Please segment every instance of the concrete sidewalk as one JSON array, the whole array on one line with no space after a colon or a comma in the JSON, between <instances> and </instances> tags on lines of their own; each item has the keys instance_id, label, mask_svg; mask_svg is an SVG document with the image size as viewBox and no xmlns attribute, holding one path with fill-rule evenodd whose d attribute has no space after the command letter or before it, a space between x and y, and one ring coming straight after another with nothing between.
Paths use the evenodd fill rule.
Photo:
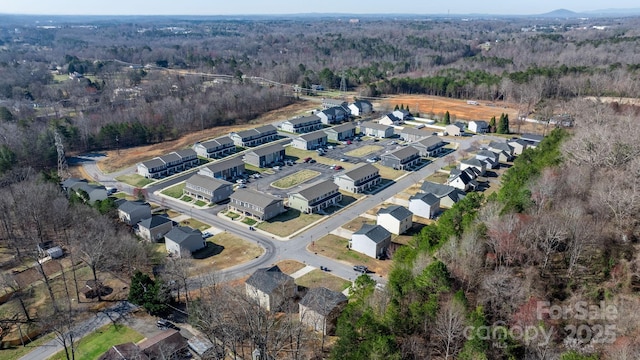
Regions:
<instances>
[{"instance_id":1,"label":"concrete sidewalk","mask_svg":"<svg viewBox=\"0 0 640 360\"><path fill-rule=\"evenodd\" d=\"M295 279L299 278L316 269L317 268L309 265L308 265L303 268L297 271L290 275L292 277Z\"/></svg>"}]
</instances>

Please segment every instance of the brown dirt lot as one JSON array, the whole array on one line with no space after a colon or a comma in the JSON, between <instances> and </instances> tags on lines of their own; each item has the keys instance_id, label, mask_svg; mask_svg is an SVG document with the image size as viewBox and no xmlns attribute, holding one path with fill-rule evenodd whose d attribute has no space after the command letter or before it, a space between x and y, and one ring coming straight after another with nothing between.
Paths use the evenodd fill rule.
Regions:
<instances>
[{"instance_id":1,"label":"brown dirt lot","mask_svg":"<svg viewBox=\"0 0 640 360\"><path fill-rule=\"evenodd\" d=\"M107 158L100 162L100 166L104 172L111 172L131 166L139 162L177 150L189 147L196 142L216 137L225 135L232 131L237 131L255 127L255 125L273 122L279 120L285 120L317 106L318 104L307 101L301 101L277 110L269 112L253 120L248 124L232 126L224 126L216 127L184 135L181 138L156 144L126 149L121 149L118 153L111 151L106 152Z\"/></svg>"},{"instance_id":2,"label":"brown dirt lot","mask_svg":"<svg viewBox=\"0 0 640 360\"><path fill-rule=\"evenodd\" d=\"M448 110L452 118L467 120L483 120L488 121L493 116L499 117L501 113L507 113L510 119L517 119L518 110L517 105L500 102L479 101L479 105L468 105L466 100L462 100L423 95L395 95L378 102L383 106L392 109L397 105L403 105L408 106L412 113L420 113L421 117L425 117L429 114L442 115Z\"/></svg>"}]
</instances>

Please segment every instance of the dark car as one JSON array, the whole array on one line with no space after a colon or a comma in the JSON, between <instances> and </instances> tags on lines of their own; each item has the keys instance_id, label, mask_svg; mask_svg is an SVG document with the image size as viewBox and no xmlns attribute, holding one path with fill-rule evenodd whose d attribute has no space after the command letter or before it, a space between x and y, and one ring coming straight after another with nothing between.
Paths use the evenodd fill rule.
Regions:
<instances>
[{"instance_id":1,"label":"dark car","mask_svg":"<svg viewBox=\"0 0 640 360\"><path fill-rule=\"evenodd\" d=\"M159 319L156 324L158 328L163 329L172 329L179 330L179 329L176 325L165 319Z\"/></svg>"},{"instance_id":2,"label":"dark car","mask_svg":"<svg viewBox=\"0 0 640 360\"><path fill-rule=\"evenodd\" d=\"M367 266L361 265L356 265L353 267L354 271L356 271L362 273L367 273L368 269Z\"/></svg>"}]
</instances>

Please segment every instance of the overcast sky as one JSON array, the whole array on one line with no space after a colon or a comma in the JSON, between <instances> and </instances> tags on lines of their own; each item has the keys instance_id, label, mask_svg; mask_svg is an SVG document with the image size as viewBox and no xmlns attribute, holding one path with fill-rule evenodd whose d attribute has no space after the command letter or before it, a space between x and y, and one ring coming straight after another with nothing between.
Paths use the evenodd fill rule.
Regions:
<instances>
[{"instance_id":1,"label":"overcast sky","mask_svg":"<svg viewBox=\"0 0 640 360\"><path fill-rule=\"evenodd\" d=\"M472 13L493 14L511 14L518 15L539 14L562 8L578 12L614 8L639 8L640 4L639 0L612 0L608 1L584 0L537 0L533 1L503 0L496 1L456 0L441 1L429 0L322 0L316 1L294 0L97 0L0 0L0 13L11 14L115 15L238 15L271 14L327 13L381 14L401 13L406 14L468 14Z\"/></svg>"}]
</instances>

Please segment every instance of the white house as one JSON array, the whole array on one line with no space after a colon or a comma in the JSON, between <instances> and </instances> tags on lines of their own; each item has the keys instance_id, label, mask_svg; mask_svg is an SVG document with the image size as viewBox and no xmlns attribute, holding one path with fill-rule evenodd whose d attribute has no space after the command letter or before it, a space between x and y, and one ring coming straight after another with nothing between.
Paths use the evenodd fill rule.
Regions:
<instances>
[{"instance_id":1,"label":"white house","mask_svg":"<svg viewBox=\"0 0 640 360\"><path fill-rule=\"evenodd\" d=\"M440 211L440 199L434 195L429 193L419 193L409 198L409 210L414 214L421 217L425 218L430 219L434 218L436 214Z\"/></svg>"},{"instance_id":2,"label":"white house","mask_svg":"<svg viewBox=\"0 0 640 360\"><path fill-rule=\"evenodd\" d=\"M489 131L489 126L487 122L485 121L478 120L474 121L470 121L468 125L468 130L479 134L481 133L485 133Z\"/></svg>"},{"instance_id":3,"label":"white house","mask_svg":"<svg viewBox=\"0 0 640 360\"><path fill-rule=\"evenodd\" d=\"M325 335L334 335L337 322L337 319L348 302L348 298L340 292L333 291L323 287L309 289L306 294L299 303L299 321L316 331L320 332Z\"/></svg>"},{"instance_id":4,"label":"white house","mask_svg":"<svg viewBox=\"0 0 640 360\"><path fill-rule=\"evenodd\" d=\"M369 101L365 100L358 100L348 106L351 112L351 115L356 116L361 116L369 114L373 112L373 107L371 103Z\"/></svg>"},{"instance_id":5,"label":"white house","mask_svg":"<svg viewBox=\"0 0 640 360\"><path fill-rule=\"evenodd\" d=\"M465 170L468 168L474 168L478 171L479 175L483 176L485 174L486 170L486 163L483 162L476 158L472 158L470 159L465 159L460 162L460 170Z\"/></svg>"},{"instance_id":6,"label":"white house","mask_svg":"<svg viewBox=\"0 0 640 360\"><path fill-rule=\"evenodd\" d=\"M379 225L363 224L359 230L353 233L351 240L349 242L349 248L373 258L377 259L386 257L387 250L391 243L391 233L383 227Z\"/></svg>"},{"instance_id":7,"label":"white house","mask_svg":"<svg viewBox=\"0 0 640 360\"><path fill-rule=\"evenodd\" d=\"M138 223L138 231L139 236L147 240L152 242L156 242L162 239L166 233L168 233L173 227L173 221L165 216L157 215L152 215L152 216L143 220Z\"/></svg>"},{"instance_id":8,"label":"white house","mask_svg":"<svg viewBox=\"0 0 640 360\"><path fill-rule=\"evenodd\" d=\"M461 136L464 134L465 128L464 124L457 122L453 124L446 125L445 130L449 136Z\"/></svg>"},{"instance_id":9,"label":"white house","mask_svg":"<svg viewBox=\"0 0 640 360\"><path fill-rule=\"evenodd\" d=\"M411 228L413 213L403 206L393 205L386 208L380 209L377 214L377 224L383 227L392 234L401 234Z\"/></svg>"},{"instance_id":10,"label":"white house","mask_svg":"<svg viewBox=\"0 0 640 360\"><path fill-rule=\"evenodd\" d=\"M165 244L166 250L174 256L179 257L189 257L192 253L205 247L206 247L206 243L202 236L200 230L184 226L179 226L172 228L172 230L165 234Z\"/></svg>"},{"instance_id":11,"label":"white house","mask_svg":"<svg viewBox=\"0 0 640 360\"><path fill-rule=\"evenodd\" d=\"M442 207L451 208L456 203L461 200L466 196L465 192L459 189L453 187L449 185L441 184L425 181L421 186L421 192L425 193L429 193L440 199L440 206Z\"/></svg>"},{"instance_id":12,"label":"white house","mask_svg":"<svg viewBox=\"0 0 640 360\"><path fill-rule=\"evenodd\" d=\"M390 126L396 125L400 125L403 121L392 113L388 113L390 114L387 114L378 121L379 124Z\"/></svg>"}]
</instances>

